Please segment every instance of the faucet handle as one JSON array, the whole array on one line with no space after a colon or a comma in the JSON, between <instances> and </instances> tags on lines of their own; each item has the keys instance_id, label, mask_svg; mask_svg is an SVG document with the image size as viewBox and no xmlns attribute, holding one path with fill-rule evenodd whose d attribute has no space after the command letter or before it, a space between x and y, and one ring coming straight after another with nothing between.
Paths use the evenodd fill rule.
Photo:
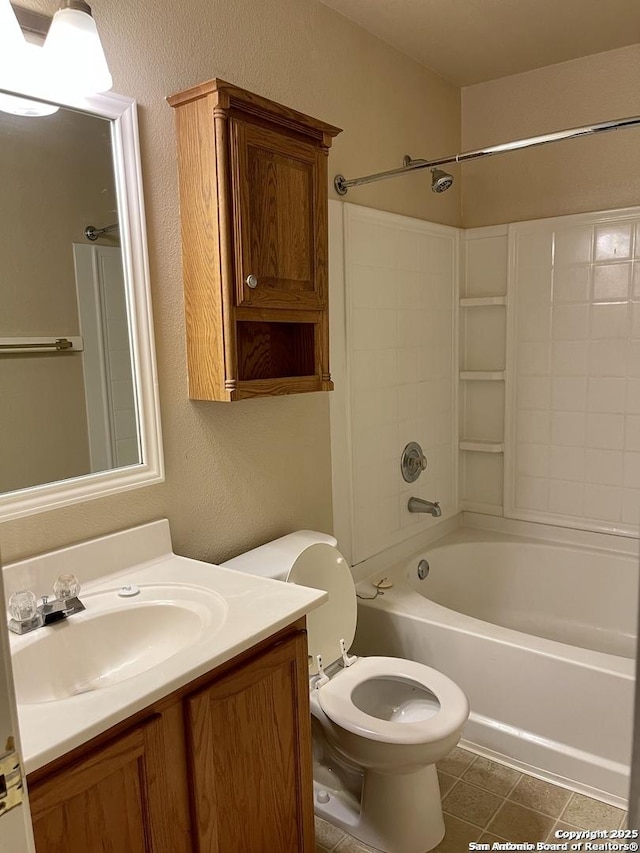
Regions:
<instances>
[{"instance_id":1,"label":"faucet handle","mask_svg":"<svg viewBox=\"0 0 640 853\"><path fill-rule=\"evenodd\" d=\"M8 607L9 613L12 619L19 623L23 623L31 621L37 614L37 600L35 594L30 590L20 590L11 595Z\"/></svg>"},{"instance_id":2,"label":"faucet handle","mask_svg":"<svg viewBox=\"0 0 640 853\"><path fill-rule=\"evenodd\" d=\"M60 575L55 582L53 589L55 595L58 600L65 602L70 599L78 597L81 589L80 583L73 573Z\"/></svg>"}]
</instances>

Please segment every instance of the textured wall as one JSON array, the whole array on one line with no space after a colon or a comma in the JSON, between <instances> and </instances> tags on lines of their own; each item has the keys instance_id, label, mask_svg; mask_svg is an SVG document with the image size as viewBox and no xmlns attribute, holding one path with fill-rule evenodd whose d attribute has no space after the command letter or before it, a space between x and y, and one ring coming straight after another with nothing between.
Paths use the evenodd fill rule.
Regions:
<instances>
[{"instance_id":1,"label":"textured wall","mask_svg":"<svg viewBox=\"0 0 640 853\"><path fill-rule=\"evenodd\" d=\"M640 192L640 132L636 129L629 129L502 155L463 165L463 226L469 227L637 205ZM640 45L620 49L465 88L462 92L463 148L468 150L581 125L640 114L640 91L638 87L638 69L640 65Z\"/></svg>"},{"instance_id":2,"label":"textured wall","mask_svg":"<svg viewBox=\"0 0 640 853\"><path fill-rule=\"evenodd\" d=\"M3 559L8 560L162 516L170 518L177 551L188 555L220 560L266 539L300 527L332 528L328 395L315 394L226 405L189 402L187 393L179 236L179 221L173 116L164 96L216 75L345 128L330 158L330 174L357 175L398 165L403 155L436 156L459 148L460 91L314 0L234 0L189 0L185 2L98 0L92 4L114 76L114 89L137 99L140 107L141 144L167 476L166 483L9 523L0 528ZM428 175L403 178L353 191L350 201L449 224L459 224L459 188L440 198L430 192ZM52 0L22 0L24 5L52 14L57 4Z\"/></svg>"}]
</instances>

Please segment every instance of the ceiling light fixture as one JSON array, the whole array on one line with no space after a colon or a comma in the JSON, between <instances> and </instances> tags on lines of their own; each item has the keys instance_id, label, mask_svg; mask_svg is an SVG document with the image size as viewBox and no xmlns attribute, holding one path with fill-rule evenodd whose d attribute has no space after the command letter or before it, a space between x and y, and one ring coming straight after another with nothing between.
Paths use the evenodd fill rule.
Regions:
<instances>
[{"instance_id":1,"label":"ceiling light fixture","mask_svg":"<svg viewBox=\"0 0 640 853\"><path fill-rule=\"evenodd\" d=\"M36 69L40 59L41 48L26 42L18 20L9 0L0 0L0 84L11 90L18 89L22 91L32 89L37 74ZM56 112L58 107L43 103L0 93L0 110L21 116L36 116L49 115Z\"/></svg>"},{"instance_id":2,"label":"ceiling light fixture","mask_svg":"<svg viewBox=\"0 0 640 853\"><path fill-rule=\"evenodd\" d=\"M24 38L19 24L9 0L0 0L0 67L3 71L5 67L9 65L19 53L24 42Z\"/></svg>"},{"instance_id":3,"label":"ceiling light fixture","mask_svg":"<svg viewBox=\"0 0 640 853\"><path fill-rule=\"evenodd\" d=\"M44 32L40 33L39 43L34 43L32 38L26 41L18 19L10 0L0 0L0 89L52 101L82 98L108 91L112 85L112 79L90 6L83 0L63 0L54 16L43 43ZM48 115L58 110L57 106L0 93L0 110L23 115ZM25 12L19 7L15 7L19 13Z\"/></svg>"}]
</instances>

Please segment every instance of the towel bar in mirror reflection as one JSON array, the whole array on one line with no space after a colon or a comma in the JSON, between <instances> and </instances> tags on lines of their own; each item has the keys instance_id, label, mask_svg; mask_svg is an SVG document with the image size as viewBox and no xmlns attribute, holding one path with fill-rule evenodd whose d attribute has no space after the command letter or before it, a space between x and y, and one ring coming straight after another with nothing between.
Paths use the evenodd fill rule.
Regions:
<instances>
[{"instance_id":1,"label":"towel bar in mirror reflection","mask_svg":"<svg viewBox=\"0 0 640 853\"><path fill-rule=\"evenodd\" d=\"M63 352L77 352L83 350L83 345L82 338L78 336L73 338L50 336L46 341L39 338L0 338L0 355L10 355L22 353Z\"/></svg>"},{"instance_id":2,"label":"towel bar in mirror reflection","mask_svg":"<svg viewBox=\"0 0 640 853\"><path fill-rule=\"evenodd\" d=\"M0 396L4 404L0 431L0 521L11 519L161 481L164 477L149 282L144 211L135 103L127 97L110 94L61 104L57 112L44 116L23 116L0 111L0 178L3 189L0 205L3 244L0 260Z\"/></svg>"}]
</instances>

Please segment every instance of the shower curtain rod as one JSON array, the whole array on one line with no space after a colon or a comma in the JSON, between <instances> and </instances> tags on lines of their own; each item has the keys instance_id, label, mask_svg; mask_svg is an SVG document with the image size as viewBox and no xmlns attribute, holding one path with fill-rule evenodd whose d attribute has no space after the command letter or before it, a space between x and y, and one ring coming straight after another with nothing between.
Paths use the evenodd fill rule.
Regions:
<instances>
[{"instance_id":1,"label":"shower curtain rod","mask_svg":"<svg viewBox=\"0 0 640 853\"><path fill-rule=\"evenodd\" d=\"M85 228L84 233L85 237L91 241L96 241L100 237L113 231L119 229L119 222L105 227L98 229L93 226L89 225Z\"/></svg>"},{"instance_id":2,"label":"shower curtain rod","mask_svg":"<svg viewBox=\"0 0 640 853\"><path fill-rule=\"evenodd\" d=\"M409 172L477 159L502 153L543 145L554 142L640 125L640 115L555 132L478 149L432 160L404 158L404 165L398 168L361 177L348 179L339 174L334 178L334 186L339 195L345 195L350 187L376 182L401 175Z\"/></svg>"}]
</instances>

